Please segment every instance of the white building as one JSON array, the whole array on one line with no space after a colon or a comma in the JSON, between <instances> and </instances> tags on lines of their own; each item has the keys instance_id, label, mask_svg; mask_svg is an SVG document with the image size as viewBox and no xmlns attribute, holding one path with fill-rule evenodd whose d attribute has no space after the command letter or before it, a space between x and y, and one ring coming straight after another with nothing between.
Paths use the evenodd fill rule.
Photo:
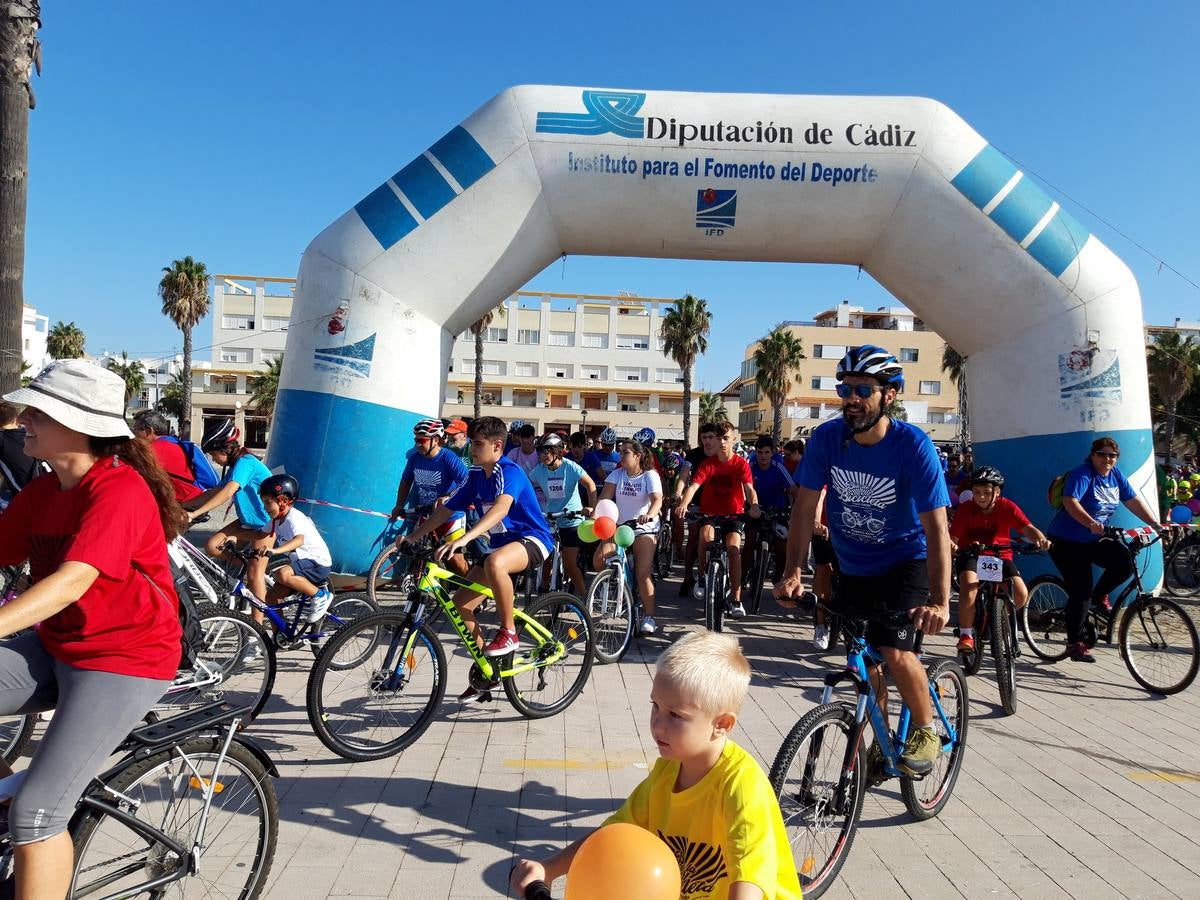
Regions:
<instances>
[{"instance_id":1,"label":"white building","mask_svg":"<svg viewBox=\"0 0 1200 900\"><path fill-rule=\"evenodd\" d=\"M47 350L47 342L49 327L48 316L40 315L34 307L25 303L23 311L22 338L22 360L28 366L26 374L31 376L37 374L50 360Z\"/></svg>"}]
</instances>

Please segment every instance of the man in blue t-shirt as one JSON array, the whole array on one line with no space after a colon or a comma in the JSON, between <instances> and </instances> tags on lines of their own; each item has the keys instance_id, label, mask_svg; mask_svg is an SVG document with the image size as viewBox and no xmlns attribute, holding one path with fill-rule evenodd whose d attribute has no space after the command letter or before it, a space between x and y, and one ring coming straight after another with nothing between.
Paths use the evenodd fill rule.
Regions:
<instances>
[{"instance_id":1,"label":"man in blue t-shirt","mask_svg":"<svg viewBox=\"0 0 1200 900\"><path fill-rule=\"evenodd\" d=\"M514 588L511 576L533 569L549 556L553 540L529 479L517 464L503 456L507 428L499 418L481 416L471 427L472 453L475 464L469 471L466 483L411 534L400 538L398 543L418 540L476 503L482 516L465 534L438 547L435 555L442 560L485 534L489 535L491 550L481 564L473 567L466 577L492 590L501 626L495 637L485 645L474 612L484 596L467 589L458 590L454 601L467 626L486 656L492 658L504 656L520 648L513 614ZM459 700L490 698L490 691L468 687ZM490 688L500 683L496 678Z\"/></svg>"},{"instance_id":2,"label":"man in blue t-shirt","mask_svg":"<svg viewBox=\"0 0 1200 900\"><path fill-rule=\"evenodd\" d=\"M617 438L615 430L611 427L606 427L601 433L599 439L600 449L593 449L584 456L583 467L598 485L602 485L619 463L620 458L615 449Z\"/></svg>"},{"instance_id":3,"label":"man in blue t-shirt","mask_svg":"<svg viewBox=\"0 0 1200 900\"><path fill-rule=\"evenodd\" d=\"M413 428L415 449L408 457L397 492L396 503L389 517L393 521L403 515L406 505L411 504L411 509L421 516L426 516L437 506L443 503L466 482L468 470L458 455L443 446L445 436L444 427L439 419L426 419L417 423ZM459 535L465 528L465 516L460 513L450 519L437 534L440 539ZM450 557L449 564L459 574L465 575L468 568L462 552Z\"/></svg>"},{"instance_id":4,"label":"man in blue t-shirt","mask_svg":"<svg viewBox=\"0 0 1200 900\"><path fill-rule=\"evenodd\" d=\"M761 508L766 509L788 509L795 494L796 490L792 477L775 451L775 442L771 436L762 436L756 441L755 458L751 471L754 487Z\"/></svg>"},{"instance_id":5,"label":"man in blue t-shirt","mask_svg":"<svg viewBox=\"0 0 1200 900\"><path fill-rule=\"evenodd\" d=\"M820 491L825 488L829 532L840 569L838 600L870 622L866 639L880 650L912 715L913 726L898 765L905 774L918 778L930 772L942 748L935 732L926 674L914 650L914 631L937 634L948 621L951 561L946 512L949 500L936 449L922 430L882 414L903 387L903 370L893 355L873 344L850 349L837 366L838 394L843 400L842 418L824 423L814 431L795 476L800 491L791 517L785 580L775 591L778 598L793 598L802 591L801 566L809 548ZM882 753L874 746L868 760L872 767L881 766Z\"/></svg>"}]
</instances>

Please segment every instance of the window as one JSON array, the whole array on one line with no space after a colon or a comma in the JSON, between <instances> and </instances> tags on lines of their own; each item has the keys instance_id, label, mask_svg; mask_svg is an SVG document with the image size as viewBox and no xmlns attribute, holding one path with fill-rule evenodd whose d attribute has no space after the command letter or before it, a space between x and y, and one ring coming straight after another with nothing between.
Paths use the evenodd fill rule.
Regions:
<instances>
[{"instance_id":1,"label":"window","mask_svg":"<svg viewBox=\"0 0 1200 900\"><path fill-rule=\"evenodd\" d=\"M265 316L263 320L263 326L264 330L286 330L290 321L289 317L279 316Z\"/></svg>"},{"instance_id":2,"label":"window","mask_svg":"<svg viewBox=\"0 0 1200 900\"><path fill-rule=\"evenodd\" d=\"M220 351L220 362L227 363L251 363L252 349L235 349L225 348Z\"/></svg>"},{"instance_id":3,"label":"window","mask_svg":"<svg viewBox=\"0 0 1200 900\"><path fill-rule=\"evenodd\" d=\"M530 390L514 390L512 404L515 407L521 407L530 408L535 407L537 398L536 391Z\"/></svg>"},{"instance_id":4,"label":"window","mask_svg":"<svg viewBox=\"0 0 1200 900\"><path fill-rule=\"evenodd\" d=\"M681 370L670 368L660 368L656 370L656 382L663 383L682 383L683 377Z\"/></svg>"},{"instance_id":5,"label":"window","mask_svg":"<svg viewBox=\"0 0 1200 900\"><path fill-rule=\"evenodd\" d=\"M574 346L574 333L566 331L550 331L548 344L552 346L561 346L570 347Z\"/></svg>"},{"instance_id":6,"label":"window","mask_svg":"<svg viewBox=\"0 0 1200 900\"><path fill-rule=\"evenodd\" d=\"M551 378L573 378L573 366L564 364L547 364L547 375Z\"/></svg>"},{"instance_id":7,"label":"window","mask_svg":"<svg viewBox=\"0 0 1200 900\"><path fill-rule=\"evenodd\" d=\"M282 351L276 351L264 350L260 352L261 362L268 364L277 361L282 357Z\"/></svg>"},{"instance_id":8,"label":"window","mask_svg":"<svg viewBox=\"0 0 1200 900\"><path fill-rule=\"evenodd\" d=\"M222 328L230 330L254 330L254 320L253 316L236 315L224 315L222 318Z\"/></svg>"},{"instance_id":9,"label":"window","mask_svg":"<svg viewBox=\"0 0 1200 900\"><path fill-rule=\"evenodd\" d=\"M818 359L839 359L846 354L846 345L831 345L815 344L813 348L813 358Z\"/></svg>"},{"instance_id":10,"label":"window","mask_svg":"<svg viewBox=\"0 0 1200 900\"><path fill-rule=\"evenodd\" d=\"M482 374L489 375L505 375L505 367L504 362L493 360L482 360Z\"/></svg>"},{"instance_id":11,"label":"window","mask_svg":"<svg viewBox=\"0 0 1200 900\"><path fill-rule=\"evenodd\" d=\"M531 362L517 362L515 365L515 375L518 377L536 377L538 369L537 363Z\"/></svg>"},{"instance_id":12,"label":"window","mask_svg":"<svg viewBox=\"0 0 1200 900\"><path fill-rule=\"evenodd\" d=\"M945 412L937 411L930 411L928 414L928 424L946 424L946 416Z\"/></svg>"},{"instance_id":13,"label":"window","mask_svg":"<svg viewBox=\"0 0 1200 900\"><path fill-rule=\"evenodd\" d=\"M581 378L591 380L607 380L607 366L601 366L585 365L581 367Z\"/></svg>"},{"instance_id":14,"label":"window","mask_svg":"<svg viewBox=\"0 0 1200 900\"><path fill-rule=\"evenodd\" d=\"M743 404L755 403L758 399L759 393L758 385L754 382L748 382L741 385L739 395L739 402Z\"/></svg>"},{"instance_id":15,"label":"window","mask_svg":"<svg viewBox=\"0 0 1200 900\"><path fill-rule=\"evenodd\" d=\"M586 348L597 348L606 349L608 346L608 335L605 333L589 333L585 332L582 336L582 346Z\"/></svg>"},{"instance_id":16,"label":"window","mask_svg":"<svg viewBox=\"0 0 1200 900\"><path fill-rule=\"evenodd\" d=\"M818 390L825 390L832 391L836 389L837 381L836 376L813 376L811 380L811 389Z\"/></svg>"},{"instance_id":17,"label":"window","mask_svg":"<svg viewBox=\"0 0 1200 900\"><path fill-rule=\"evenodd\" d=\"M940 395L940 381L919 381L919 393L925 395Z\"/></svg>"},{"instance_id":18,"label":"window","mask_svg":"<svg viewBox=\"0 0 1200 900\"><path fill-rule=\"evenodd\" d=\"M535 345L540 343L540 331L536 329L518 329L517 334L517 344L524 344Z\"/></svg>"},{"instance_id":19,"label":"window","mask_svg":"<svg viewBox=\"0 0 1200 900\"><path fill-rule=\"evenodd\" d=\"M628 349L645 350L649 348L649 338L645 336L623 335L617 335L617 349Z\"/></svg>"},{"instance_id":20,"label":"window","mask_svg":"<svg viewBox=\"0 0 1200 900\"><path fill-rule=\"evenodd\" d=\"M672 398L660 398L659 403L659 412L662 414L682 414L683 410L683 404L682 399Z\"/></svg>"},{"instance_id":21,"label":"window","mask_svg":"<svg viewBox=\"0 0 1200 900\"><path fill-rule=\"evenodd\" d=\"M646 370L641 368L616 366L615 369L615 379L619 381L633 381L640 382L646 380L645 374Z\"/></svg>"},{"instance_id":22,"label":"window","mask_svg":"<svg viewBox=\"0 0 1200 900\"><path fill-rule=\"evenodd\" d=\"M508 338L508 330L504 327L490 327L486 329L484 337L484 342L507 342Z\"/></svg>"},{"instance_id":23,"label":"window","mask_svg":"<svg viewBox=\"0 0 1200 900\"><path fill-rule=\"evenodd\" d=\"M815 419L819 419L821 416L821 406L809 406L809 418Z\"/></svg>"},{"instance_id":24,"label":"window","mask_svg":"<svg viewBox=\"0 0 1200 900\"><path fill-rule=\"evenodd\" d=\"M901 348L900 355L900 362L918 362L919 354L919 348Z\"/></svg>"}]
</instances>

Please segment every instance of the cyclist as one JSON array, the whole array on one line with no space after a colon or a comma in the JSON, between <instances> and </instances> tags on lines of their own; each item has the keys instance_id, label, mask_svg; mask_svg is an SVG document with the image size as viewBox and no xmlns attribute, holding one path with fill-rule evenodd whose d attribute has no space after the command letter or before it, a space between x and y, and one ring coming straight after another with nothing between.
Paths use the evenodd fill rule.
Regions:
<instances>
[{"instance_id":1,"label":"cyclist","mask_svg":"<svg viewBox=\"0 0 1200 900\"><path fill-rule=\"evenodd\" d=\"M303 608L309 623L319 622L327 613L332 597L326 585L331 571L331 554L312 519L293 506L300 493L299 481L287 474L277 474L265 479L258 488L273 526L275 545L268 554L288 554L288 563L274 570L275 585L270 592L269 601L275 601L291 593L298 593L307 598Z\"/></svg>"},{"instance_id":2,"label":"cyclist","mask_svg":"<svg viewBox=\"0 0 1200 900\"><path fill-rule=\"evenodd\" d=\"M578 596L583 597L586 589L583 573L579 566L579 555L584 545L578 533L578 527L585 515L590 514L596 503L597 491L595 483L578 464L563 457L565 443L558 434L547 434L536 444L540 462L529 477L536 488L540 488L543 499L542 508L546 513L555 515L565 512L578 512L577 516L557 519L558 539L560 544L564 569ZM580 500L580 486L587 492L586 507Z\"/></svg>"},{"instance_id":3,"label":"cyclist","mask_svg":"<svg viewBox=\"0 0 1200 900\"><path fill-rule=\"evenodd\" d=\"M680 469L680 476L676 486L676 495L679 501L676 505L678 511L686 514L688 507L682 504L685 490L689 484L694 473L701 463L716 452L719 443L720 433L717 424L710 422L701 425L698 433L700 446L687 451ZM697 553L700 529L689 526L683 562L684 575L679 591L679 597L685 597L692 595L695 585L693 568ZM692 502L698 503L702 501L703 493L702 489L692 495Z\"/></svg>"},{"instance_id":4,"label":"cyclist","mask_svg":"<svg viewBox=\"0 0 1200 900\"><path fill-rule=\"evenodd\" d=\"M960 503L959 497L970 485L968 478L970 473L962 468L962 455L956 451L952 451L946 458L946 468L944 476L951 503L951 507L956 508Z\"/></svg>"},{"instance_id":5,"label":"cyclist","mask_svg":"<svg viewBox=\"0 0 1200 900\"><path fill-rule=\"evenodd\" d=\"M734 428L730 422L716 423L716 451L698 466L683 497L682 504L685 510L701 486L708 485L700 501L700 512L706 516L739 516L746 510L752 518L758 518L761 514L750 468L746 460L733 454ZM729 612L735 618L743 618L747 613L741 601L741 583L742 565L740 552L744 526L739 522L727 528L724 536L729 568ZM698 560L700 572L705 572L707 544L715 539L714 524L706 523L699 530ZM698 600L703 599L703 587L698 585L693 595ZM722 602L723 598L714 598L714 602Z\"/></svg>"},{"instance_id":6,"label":"cyclist","mask_svg":"<svg viewBox=\"0 0 1200 900\"><path fill-rule=\"evenodd\" d=\"M536 449L536 431L533 425L526 423L520 426L515 432L518 445L509 450L506 457L515 463L528 475L539 463L539 455Z\"/></svg>"},{"instance_id":7,"label":"cyclist","mask_svg":"<svg viewBox=\"0 0 1200 900\"><path fill-rule=\"evenodd\" d=\"M220 557L227 541L244 541L260 552L268 549L274 544L270 519L258 491L259 485L272 474L262 461L239 443L239 430L231 419L225 419L215 425L201 443L201 447L222 469L222 480L218 485L189 502L189 518L194 519L231 501L238 517L208 538L206 549L210 556ZM266 558L259 556L250 560L247 566L247 582L252 593L260 599L266 599ZM255 621L261 624L264 620L264 614L255 608L251 613Z\"/></svg>"},{"instance_id":8,"label":"cyclist","mask_svg":"<svg viewBox=\"0 0 1200 900\"><path fill-rule=\"evenodd\" d=\"M683 461L683 457L675 451L669 451L664 454L662 478L664 495L664 515L670 514L667 519L670 531L669 538L675 546L676 553L682 560L683 550L683 516L678 513L678 505L681 496L683 479L680 474Z\"/></svg>"},{"instance_id":9,"label":"cyclist","mask_svg":"<svg viewBox=\"0 0 1200 900\"><path fill-rule=\"evenodd\" d=\"M408 458L397 492L396 503L389 517L393 521L401 516L408 501L412 498L414 507L425 508L440 506L467 481L468 471L457 454L442 446L445 430L438 419L426 419L418 422L413 429L414 440L417 452ZM450 518L437 534L441 541L452 540L466 532L466 521L462 514ZM451 555L448 561L451 568L462 576L469 567L462 553Z\"/></svg>"},{"instance_id":10,"label":"cyclist","mask_svg":"<svg viewBox=\"0 0 1200 900\"><path fill-rule=\"evenodd\" d=\"M787 442L784 446L784 465L789 475L794 476L797 467L804 454L804 441L801 439L794 439Z\"/></svg>"},{"instance_id":11,"label":"cyclist","mask_svg":"<svg viewBox=\"0 0 1200 900\"><path fill-rule=\"evenodd\" d=\"M936 451L929 437L919 428L883 414L904 385L903 369L891 353L872 344L849 349L836 367L837 391L843 402L842 419L827 421L814 430L796 475L800 490L792 511L785 580L775 588L776 598L794 598L803 591L801 568L812 536L818 497L825 486L829 528L839 567L839 604L871 621L866 638L881 652L912 717L912 728L899 765L910 777L928 774L941 749L934 728L926 671L912 649L916 630L936 635L949 619L950 555L945 508L950 504ZM878 694L886 699L886 684L878 668L872 675ZM871 751L873 766L883 757L877 745Z\"/></svg>"},{"instance_id":12,"label":"cyclist","mask_svg":"<svg viewBox=\"0 0 1200 900\"><path fill-rule=\"evenodd\" d=\"M611 427L605 427L601 433L599 439L601 449L594 449L587 454L584 459L584 468L598 484L603 483L620 462L619 456L615 450L617 439L615 430Z\"/></svg>"},{"instance_id":13,"label":"cyclist","mask_svg":"<svg viewBox=\"0 0 1200 900\"><path fill-rule=\"evenodd\" d=\"M1026 540L1042 549L1049 548L1049 541L1014 502L1000 496L1005 480L1003 474L993 466L986 465L978 467L962 485L972 491L972 500L963 504L956 510L950 529L951 551L962 551L956 560L959 585L958 619L960 634L956 650L961 653L975 651L974 618L979 584L976 568L979 553L971 551L971 545L994 544L1011 544L1011 531L1019 531ZM998 553L1003 562L1003 577L1011 583L1011 596L1017 609L1024 607L1028 598L1028 590L1014 562L1011 549Z\"/></svg>"},{"instance_id":14,"label":"cyclist","mask_svg":"<svg viewBox=\"0 0 1200 900\"><path fill-rule=\"evenodd\" d=\"M631 550L634 560L635 579L642 602L644 613L641 630L645 634L655 634L657 627L654 617L655 607L655 589L652 572L663 497L661 479L654 469L651 451L636 441L628 441L623 444L620 453L621 465L608 476L601 492L601 499L614 500L618 509L617 523L633 522L635 537ZM615 552L615 543L611 539L601 542L594 554L594 565L597 570L603 569L603 560Z\"/></svg>"},{"instance_id":15,"label":"cyclist","mask_svg":"<svg viewBox=\"0 0 1200 900\"><path fill-rule=\"evenodd\" d=\"M1063 486L1062 507L1050 523L1046 533L1054 540L1049 553L1065 582L1067 591L1066 627L1070 658L1074 661L1091 663L1095 660L1084 640L1084 627L1091 604L1096 603L1108 610L1108 594L1132 574L1132 563L1126 550L1115 540L1103 538L1104 528L1122 503L1144 522L1156 528L1161 527L1154 512L1134 490L1116 464L1120 453L1117 440L1106 436L1094 439L1089 456L1082 464L1068 473ZM1104 569L1100 578L1093 584L1092 565Z\"/></svg>"},{"instance_id":16,"label":"cyclist","mask_svg":"<svg viewBox=\"0 0 1200 900\"><path fill-rule=\"evenodd\" d=\"M501 627L493 639L485 644L473 612L483 599L482 595L466 589L457 591L454 601L474 639L487 657L501 657L517 650L519 645L513 612L514 588L511 576L534 569L547 558L553 540L528 478L517 465L503 455L506 430L502 420L491 416L478 418L472 425L472 452L475 465L470 469L466 483L413 532L399 539L397 544L417 540L441 526L473 503L481 505L481 519L463 535L438 547L436 554L439 560L461 550L478 537L489 533L491 552L468 572L467 577L492 590ZM467 701L484 693L470 687L459 697ZM499 684L498 678L484 692Z\"/></svg>"},{"instance_id":17,"label":"cyclist","mask_svg":"<svg viewBox=\"0 0 1200 900\"><path fill-rule=\"evenodd\" d=\"M758 438L755 444L755 457L750 466L753 484L761 508L765 510L788 511L796 493L796 488L783 463L777 458L775 441L771 436L765 435ZM775 556L775 571L770 575L773 581L780 581L785 552L785 546L774 546ZM758 542L758 529L764 525L760 521L747 524L746 546L755 547ZM780 543L772 539L772 545ZM747 572L747 582L751 573Z\"/></svg>"},{"instance_id":18,"label":"cyclist","mask_svg":"<svg viewBox=\"0 0 1200 900\"><path fill-rule=\"evenodd\" d=\"M444 427L447 449L456 454L463 463L466 469L471 465L470 444L468 435L469 423L462 419L452 419Z\"/></svg>"},{"instance_id":19,"label":"cyclist","mask_svg":"<svg viewBox=\"0 0 1200 900\"><path fill-rule=\"evenodd\" d=\"M0 611L0 715L56 710L6 814L14 846L17 897L66 897L72 874L73 850L67 827L84 790L117 746L170 687L182 657L179 608L165 544L179 533L185 520L169 479L147 446L135 439L125 423L125 384L117 375L83 360L57 361L41 371L30 384L3 397L26 408L20 415L28 455L47 461L52 472L34 479L18 494L0 520L0 565L29 562L33 585Z\"/></svg>"},{"instance_id":20,"label":"cyclist","mask_svg":"<svg viewBox=\"0 0 1200 900\"><path fill-rule=\"evenodd\" d=\"M136 437L150 447L169 476L175 489L176 497L183 504L201 495L204 491L195 484L194 475L189 465L187 457L180 443L171 439L170 423L162 413L154 410L143 410L135 415L132 430Z\"/></svg>"},{"instance_id":21,"label":"cyclist","mask_svg":"<svg viewBox=\"0 0 1200 900\"><path fill-rule=\"evenodd\" d=\"M0 511L27 484L39 475L49 471L45 464L29 456L24 449L25 434L18 424L19 410L17 406L6 401L0 401L0 476Z\"/></svg>"},{"instance_id":22,"label":"cyclist","mask_svg":"<svg viewBox=\"0 0 1200 900\"><path fill-rule=\"evenodd\" d=\"M662 477L663 472L662 461L662 451L657 444L657 437L655 431L647 426L635 432L631 439L650 451L654 469Z\"/></svg>"}]
</instances>

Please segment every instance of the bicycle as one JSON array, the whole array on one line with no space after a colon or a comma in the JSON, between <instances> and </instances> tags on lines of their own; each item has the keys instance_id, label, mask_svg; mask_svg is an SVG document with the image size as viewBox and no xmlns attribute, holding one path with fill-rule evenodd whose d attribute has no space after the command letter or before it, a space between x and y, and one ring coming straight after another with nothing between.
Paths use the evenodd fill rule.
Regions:
<instances>
[{"instance_id":1,"label":"bicycle","mask_svg":"<svg viewBox=\"0 0 1200 900\"><path fill-rule=\"evenodd\" d=\"M764 509L758 523L756 540L752 547L748 541L745 549L752 551L744 556L749 564L745 566L743 580L749 596L742 597L748 614L759 614L762 594L775 562L774 546L779 540L786 543L789 529L790 509Z\"/></svg>"},{"instance_id":2,"label":"bicycle","mask_svg":"<svg viewBox=\"0 0 1200 900\"><path fill-rule=\"evenodd\" d=\"M1117 541L1129 554L1132 574L1107 611L1093 603L1085 623L1084 641L1090 648L1101 638L1111 645L1115 629L1121 655L1133 679L1148 692L1161 695L1176 694L1192 684L1200 667L1200 641L1195 624L1181 605L1165 597L1157 597L1145 592L1136 558L1138 553L1161 539L1155 528L1143 526L1131 529L1106 527L1102 538ZM1034 578L1030 585L1029 600L1021 614L1020 625L1026 641L1036 656L1045 661L1056 662L1066 658L1070 650L1066 642L1066 609L1068 596L1065 583L1059 575L1048 574Z\"/></svg>"},{"instance_id":3,"label":"bicycle","mask_svg":"<svg viewBox=\"0 0 1200 900\"><path fill-rule=\"evenodd\" d=\"M433 505L424 505L406 511L398 522L390 524L381 536L384 545L373 561L368 573L366 585L366 597L379 609L384 605L404 602L412 589L416 587L417 577L411 568L409 558L398 552L395 540L417 528L434 510ZM477 562L473 548L467 547L466 554L469 563Z\"/></svg>"},{"instance_id":4,"label":"bicycle","mask_svg":"<svg viewBox=\"0 0 1200 900\"><path fill-rule=\"evenodd\" d=\"M729 561L725 538L728 533L740 527L746 520L745 515L700 515L695 517L689 516L687 521L695 527L711 524L714 528L714 539L706 544L706 560L703 585L705 612L705 626L709 631L721 632L729 601Z\"/></svg>"},{"instance_id":5,"label":"bicycle","mask_svg":"<svg viewBox=\"0 0 1200 900\"><path fill-rule=\"evenodd\" d=\"M1186 526L1179 529L1179 535L1174 538L1169 546L1164 546L1164 586L1171 595L1182 597L1193 597L1200 593L1200 530Z\"/></svg>"},{"instance_id":6,"label":"bicycle","mask_svg":"<svg viewBox=\"0 0 1200 900\"><path fill-rule=\"evenodd\" d=\"M272 779L279 776L274 762L260 746L238 729L248 711L219 702L135 729L116 750L125 755L88 785L67 828L74 845L74 868L68 897L126 898L145 893L159 898L169 890L188 891L186 879L198 879L200 892L253 899L262 893L274 856L279 825L278 802ZM5 889L12 889L14 847L7 831L0 838L0 867Z\"/></svg>"},{"instance_id":7,"label":"bicycle","mask_svg":"<svg viewBox=\"0 0 1200 900\"><path fill-rule=\"evenodd\" d=\"M484 700L491 700L492 678L498 679L511 705L527 719L555 715L570 706L586 686L593 660L593 626L583 602L566 592L543 595L526 610L514 609L516 628L524 646L500 659L485 658L453 602L452 591L463 587L494 601L492 591L436 564L433 544L427 541L417 545L403 544L400 549L421 574L402 609L388 609L359 618L335 633L320 653L309 677L306 696L307 713L318 738L334 753L357 762L396 755L417 740L429 726L446 691L446 656L433 624L444 615L473 661L468 680Z\"/></svg>"},{"instance_id":8,"label":"bicycle","mask_svg":"<svg viewBox=\"0 0 1200 900\"><path fill-rule=\"evenodd\" d=\"M597 661L603 664L616 663L624 656L641 626L643 611L632 563L624 547L616 544L614 552L604 560L604 565L593 577L588 587L586 600L594 631L594 653ZM623 523L633 527L636 522Z\"/></svg>"},{"instance_id":9,"label":"bicycle","mask_svg":"<svg viewBox=\"0 0 1200 900\"><path fill-rule=\"evenodd\" d=\"M656 545L654 561L652 570L658 580L664 580L670 576L675 561L674 524L677 513L674 505L663 503L660 515L660 529Z\"/></svg>"},{"instance_id":10,"label":"bicycle","mask_svg":"<svg viewBox=\"0 0 1200 900\"><path fill-rule=\"evenodd\" d=\"M869 666L880 664L883 658L865 639L867 620L842 616L842 632L848 648L845 669L826 674L822 702L799 720L786 737L772 765L769 778L779 800L805 898L817 898L829 887L845 862L856 834L866 788L899 777L903 801L912 818L924 820L937 816L949 800L963 762L968 729L969 697L965 676L956 662L942 659L927 666L929 692L934 711L934 726L943 747L932 771L920 779L903 774L897 764L906 741L912 715L902 702L895 732L889 729L870 678ZM868 721L882 752L882 767L869 773L864 737ZM855 703L832 700L835 686L850 680L858 696ZM918 631L914 651L919 653L922 636Z\"/></svg>"}]
</instances>

